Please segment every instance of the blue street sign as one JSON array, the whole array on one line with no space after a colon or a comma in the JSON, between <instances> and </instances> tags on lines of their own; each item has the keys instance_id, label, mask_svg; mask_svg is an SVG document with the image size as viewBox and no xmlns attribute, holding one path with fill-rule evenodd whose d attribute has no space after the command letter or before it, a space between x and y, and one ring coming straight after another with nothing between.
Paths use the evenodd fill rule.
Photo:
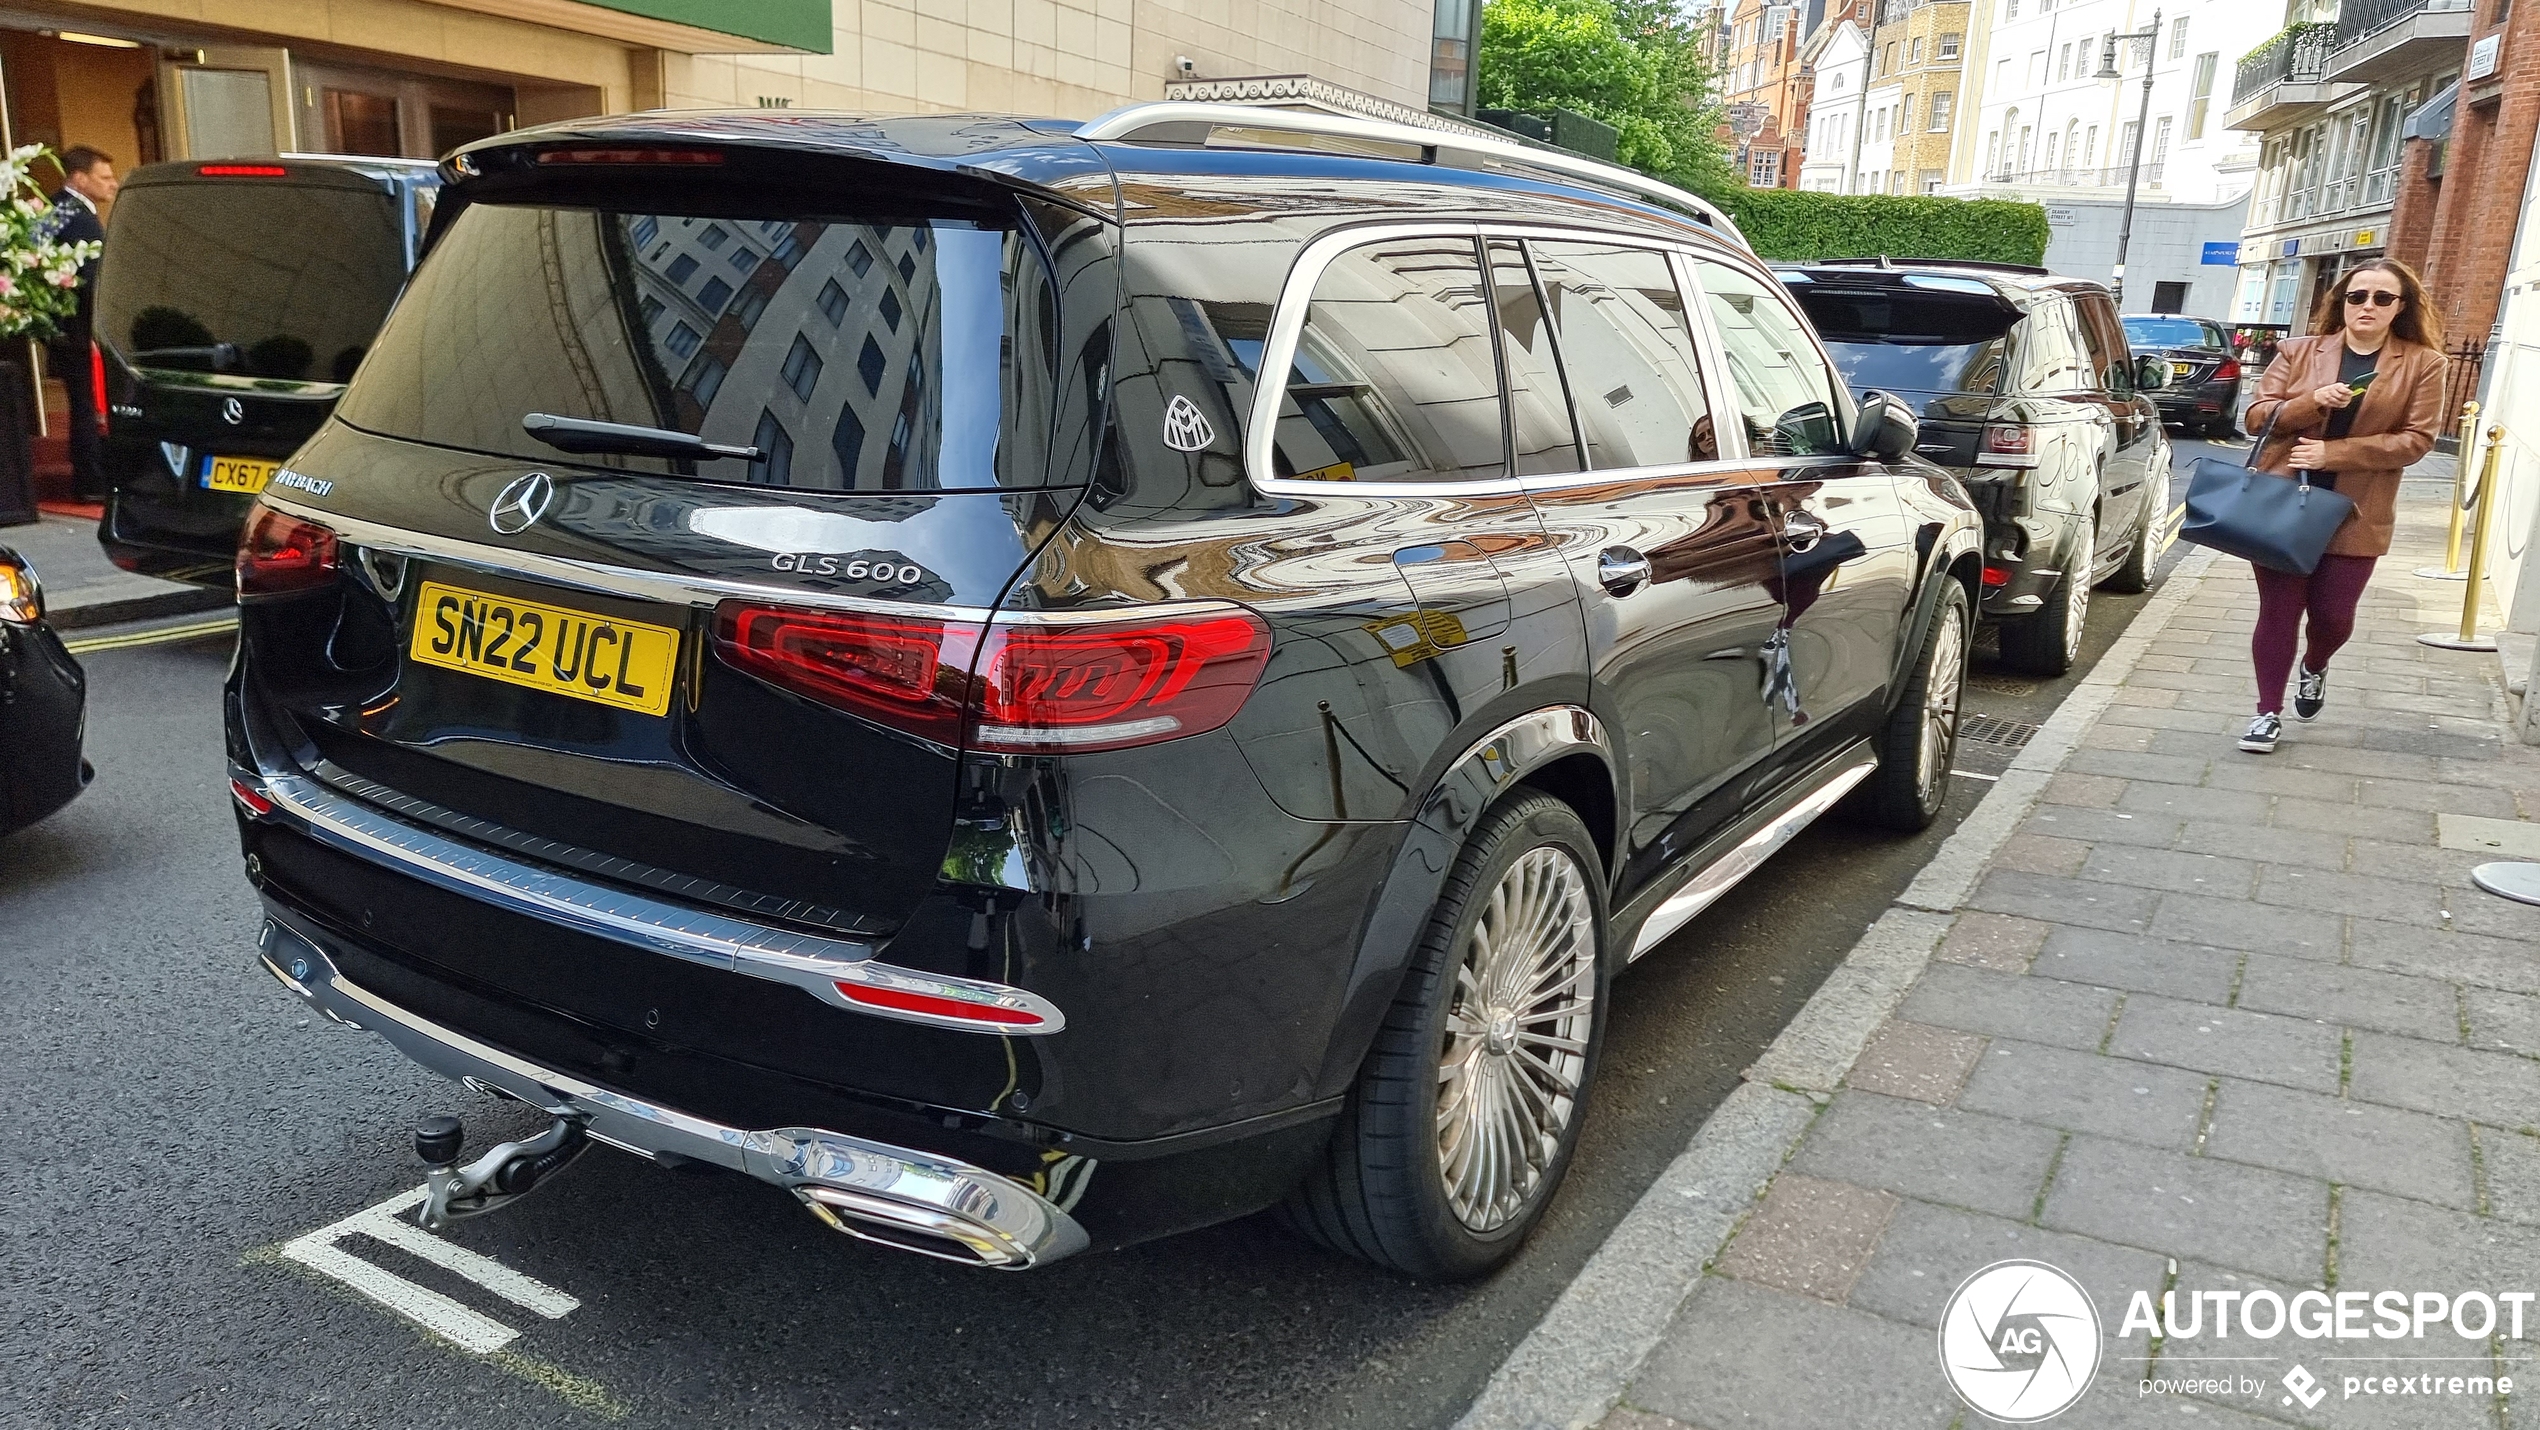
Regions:
<instances>
[{"instance_id":1,"label":"blue street sign","mask_svg":"<svg viewBox=\"0 0 2540 1430\"><path fill-rule=\"evenodd\" d=\"M2208 241L2203 244L2201 265L2232 266L2237 264L2240 244L2236 241Z\"/></svg>"}]
</instances>

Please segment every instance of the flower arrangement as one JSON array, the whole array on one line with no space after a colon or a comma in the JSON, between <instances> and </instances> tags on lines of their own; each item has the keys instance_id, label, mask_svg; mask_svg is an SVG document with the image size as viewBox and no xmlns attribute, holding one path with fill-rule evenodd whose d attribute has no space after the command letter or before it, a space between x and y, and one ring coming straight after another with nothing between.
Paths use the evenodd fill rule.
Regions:
<instances>
[{"instance_id":1,"label":"flower arrangement","mask_svg":"<svg viewBox=\"0 0 2540 1430\"><path fill-rule=\"evenodd\" d=\"M52 337L76 310L80 268L98 255L102 245L93 241L62 243L57 238L59 224L50 202L29 176L34 161L52 156L46 145L30 144L14 148L0 164L0 338Z\"/></svg>"}]
</instances>

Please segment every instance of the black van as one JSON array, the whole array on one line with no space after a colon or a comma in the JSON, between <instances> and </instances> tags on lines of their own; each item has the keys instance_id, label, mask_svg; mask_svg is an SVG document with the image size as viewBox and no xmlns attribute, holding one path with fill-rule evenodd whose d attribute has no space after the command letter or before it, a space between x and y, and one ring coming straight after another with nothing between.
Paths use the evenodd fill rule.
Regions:
<instances>
[{"instance_id":1,"label":"black van","mask_svg":"<svg viewBox=\"0 0 2540 1430\"><path fill-rule=\"evenodd\" d=\"M432 165L419 160L298 155L168 163L139 168L125 180L111 214L99 278L94 327L105 363L109 410L103 458L112 490L98 536L109 557L124 570L225 587L245 510L288 455L317 431L359 364L415 262L440 180Z\"/></svg>"},{"instance_id":2,"label":"black van","mask_svg":"<svg viewBox=\"0 0 2540 1430\"><path fill-rule=\"evenodd\" d=\"M1231 106L1162 103L1078 124L973 115L874 120L800 112L654 113L531 129L456 152L428 256L342 405L260 498L239 552L242 642L225 700L242 854L266 908L261 961L297 995L451 1077L547 1111L547 1132L464 1159L455 1122L418 1127L432 1224L502 1206L592 1142L775 1183L835 1230L971 1265L1021 1268L1276 1206L1323 1243L1418 1276L1473 1276L1512 1255L1569 1166L1623 965L1655 949L1821 812L1919 830L1946 798L1981 559L1979 519L1954 479L1911 456L1916 422L1892 402L1854 401L1793 301L1715 207L1626 170L1463 133Z\"/></svg>"}]
</instances>

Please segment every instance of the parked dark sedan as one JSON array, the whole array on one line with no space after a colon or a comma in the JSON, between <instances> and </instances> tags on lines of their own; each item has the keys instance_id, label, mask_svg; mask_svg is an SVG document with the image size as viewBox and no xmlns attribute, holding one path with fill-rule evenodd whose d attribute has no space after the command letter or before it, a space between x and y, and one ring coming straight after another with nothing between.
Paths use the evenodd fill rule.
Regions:
<instances>
[{"instance_id":1,"label":"parked dark sedan","mask_svg":"<svg viewBox=\"0 0 2540 1430\"><path fill-rule=\"evenodd\" d=\"M1961 480L1987 519L1981 615L1998 625L2002 657L2017 670L2049 676L2066 672L2078 654L2093 585L2125 593L2145 590L2170 532L2170 452L2153 403L2167 376L2162 360L2130 358L2109 291L2097 282L2055 276L2042 269L1985 263L1867 260L1818 262L1781 269L1856 393L1882 392L1915 406L1922 416L1916 451Z\"/></svg>"},{"instance_id":2,"label":"parked dark sedan","mask_svg":"<svg viewBox=\"0 0 2540 1430\"><path fill-rule=\"evenodd\" d=\"M1323 1244L1418 1277L1476 1276L1515 1253L1568 1169L1615 1000L1647 995L1615 978L1839 801L1888 829L1925 828L1948 795L1982 526L1955 481L1910 457L1915 421L1892 402L1853 402L1791 299L1712 205L1624 169L1456 132L1234 106L1164 103L1091 121L653 113L527 130L453 155L430 252L335 415L261 496L238 558L243 644L225 698L243 855L266 908L263 963L298 995L443 1072L548 1110L548 1131L463 1162L456 1122L419 1127L431 1224L500 1207L594 1142L783 1186L835 1230L970 1265L1021 1268L1274 1207Z\"/></svg>"},{"instance_id":3,"label":"parked dark sedan","mask_svg":"<svg viewBox=\"0 0 2540 1430\"><path fill-rule=\"evenodd\" d=\"M2232 437L2243 368L2226 329L2212 321L2170 315L2128 315L2122 321L2131 352L2167 363L2170 383L2154 394L2163 422L2179 424L2188 435L2211 438Z\"/></svg>"},{"instance_id":4,"label":"parked dark sedan","mask_svg":"<svg viewBox=\"0 0 2540 1430\"><path fill-rule=\"evenodd\" d=\"M61 808L85 788L94 772L82 757L86 676L45 619L41 582L35 570L9 547L0 546L0 836L25 827Z\"/></svg>"},{"instance_id":5,"label":"parked dark sedan","mask_svg":"<svg viewBox=\"0 0 2540 1430\"><path fill-rule=\"evenodd\" d=\"M112 489L98 537L110 559L123 569L205 585L226 586L246 508L290 453L318 429L363 357L419 252L438 176L427 162L291 154L280 158L174 162L145 166L127 177L113 210L100 269L95 328L106 366L109 417L103 457Z\"/></svg>"}]
</instances>

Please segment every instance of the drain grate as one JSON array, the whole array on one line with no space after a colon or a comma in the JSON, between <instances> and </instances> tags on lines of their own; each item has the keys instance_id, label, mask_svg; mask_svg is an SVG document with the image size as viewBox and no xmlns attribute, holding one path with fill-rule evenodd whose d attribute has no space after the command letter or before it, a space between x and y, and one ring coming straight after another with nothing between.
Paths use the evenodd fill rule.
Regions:
<instances>
[{"instance_id":1,"label":"drain grate","mask_svg":"<svg viewBox=\"0 0 2540 1430\"><path fill-rule=\"evenodd\" d=\"M1961 739L2012 749L2024 747L2036 733L2040 726L1979 714L1966 714L1961 717L1959 732Z\"/></svg>"}]
</instances>

